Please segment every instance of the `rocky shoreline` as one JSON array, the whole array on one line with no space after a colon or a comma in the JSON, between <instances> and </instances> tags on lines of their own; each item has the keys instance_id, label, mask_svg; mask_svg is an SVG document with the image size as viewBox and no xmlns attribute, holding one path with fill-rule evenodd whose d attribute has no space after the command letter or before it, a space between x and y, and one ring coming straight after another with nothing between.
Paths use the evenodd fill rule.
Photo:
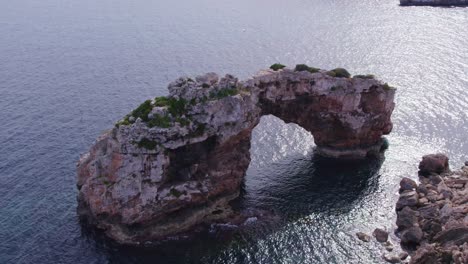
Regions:
<instances>
[{"instance_id":1,"label":"rocky shoreline","mask_svg":"<svg viewBox=\"0 0 468 264\"><path fill-rule=\"evenodd\" d=\"M453 263L457 264L468 263L468 162L459 170L451 172L448 165L448 158L442 154L425 155L419 166L419 184L408 178L402 179L400 183L400 196L396 205L397 217L396 223L398 227L397 232L401 239L401 245L412 254L410 264L437 263Z\"/></svg>"},{"instance_id":2,"label":"rocky shoreline","mask_svg":"<svg viewBox=\"0 0 468 264\"><path fill-rule=\"evenodd\" d=\"M405 6L468 6L468 0L400 0L400 5Z\"/></svg>"},{"instance_id":3,"label":"rocky shoreline","mask_svg":"<svg viewBox=\"0 0 468 264\"><path fill-rule=\"evenodd\" d=\"M137 245L186 232L199 225L231 220L236 215L229 203L238 197L245 173L250 163L250 150L251 134L263 115L274 115L288 123L295 123L312 133L319 155L343 159L361 159L371 155L379 155L385 144L382 135L388 134L392 129L391 115L394 108L395 89L369 75L356 75L352 77L345 69L321 70L302 64L290 69L278 63L245 81L240 81L230 74L220 79L214 72L193 78L186 77L180 78L169 85L169 96L147 100L116 124L114 128L100 136L89 152L81 156L77 166L78 212L83 219L104 231L106 235L119 243Z\"/></svg>"}]
</instances>

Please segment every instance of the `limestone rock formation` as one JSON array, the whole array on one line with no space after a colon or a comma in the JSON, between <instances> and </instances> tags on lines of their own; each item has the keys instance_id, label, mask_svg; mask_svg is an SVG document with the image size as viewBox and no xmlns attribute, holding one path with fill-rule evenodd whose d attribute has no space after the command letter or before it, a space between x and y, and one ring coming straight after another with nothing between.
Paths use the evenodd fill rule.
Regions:
<instances>
[{"instance_id":1,"label":"limestone rock formation","mask_svg":"<svg viewBox=\"0 0 468 264\"><path fill-rule=\"evenodd\" d=\"M396 206L397 212L397 224L403 246L413 245L417 248L413 255L410 263L416 264L429 263L468 263L468 166L464 166L461 170L453 172L448 171L447 156L440 154L423 156L420 168L425 168L427 173L420 176L420 184L415 188L416 183L412 183L410 179L403 179L399 186L406 186L401 194Z\"/></svg>"},{"instance_id":2,"label":"limestone rock formation","mask_svg":"<svg viewBox=\"0 0 468 264\"><path fill-rule=\"evenodd\" d=\"M467 6L468 4L468 0L400 0L400 4L403 6Z\"/></svg>"},{"instance_id":3,"label":"limestone rock formation","mask_svg":"<svg viewBox=\"0 0 468 264\"><path fill-rule=\"evenodd\" d=\"M233 213L228 203L238 196L241 184L250 161L251 132L259 122L262 115L272 114L288 122L296 123L312 133L320 154L340 158L359 158L378 153L382 147L382 135L390 133L392 126L390 117L393 110L395 89L369 76L357 76L350 78L345 70L326 71L305 67L294 70L288 69L266 70L243 82L230 75L220 78L213 72L196 78L180 78L169 85L169 96L156 98L145 102L116 124L114 128L100 136L90 150L79 159L78 166L79 214L101 229L109 236L120 243L135 244L162 238L184 232L200 224L227 218Z\"/></svg>"}]
</instances>

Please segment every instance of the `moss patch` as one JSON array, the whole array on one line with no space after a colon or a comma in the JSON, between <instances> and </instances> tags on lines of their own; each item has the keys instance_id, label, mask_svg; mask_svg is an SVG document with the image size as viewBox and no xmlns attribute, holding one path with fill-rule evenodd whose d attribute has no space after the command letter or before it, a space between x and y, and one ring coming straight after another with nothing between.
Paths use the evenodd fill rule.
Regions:
<instances>
[{"instance_id":1,"label":"moss patch","mask_svg":"<svg viewBox=\"0 0 468 264\"><path fill-rule=\"evenodd\" d=\"M353 78L364 79L375 79L375 76L371 74L366 74L368 75L354 75Z\"/></svg>"},{"instance_id":2,"label":"moss patch","mask_svg":"<svg viewBox=\"0 0 468 264\"><path fill-rule=\"evenodd\" d=\"M387 83L386 82L383 86L383 89L386 90L390 90L394 87L392 87Z\"/></svg>"},{"instance_id":3,"label":"moss patch","mask_svg":"<svg viewBox=\"0 0 468 264\"><path fill-rule=\"evenodd\" d=\"M147 100L144 102L134 110L133 110L131 114L135 119L140 118L144 121L148 121L148 115L151 111L153 107L151 104L151 100Z\"/></svg>"},{"instance_id":4,"label":"moss patch","mask_svg":"<svg viewBox=\"0 0 468 264\"><path fill-rule=\"evenodd\" d=\"M295 71L308 71L312 73L316 73L319 72L320 69L312 67L307 66L309 65L303 64L298 64L297 66L296 64Z\"/></svg>"},{"instance_id":5,"label":"moss patch","mask_svg":"<svg viewBox=\"0 0 468 264\"><path fill-rule=\"evenodd\" d=\"M276 63L272 65L271 64L270 69L271 69L275 71L277 71L286 67L286 66L279 63Z\"/></svg>"},{"instance_id":6,"label":"moss patch","mask_svg":"<svg viewBox=\"0 0 468 264\"><path fill-rule=\"evenodd\" d=\"M342 68L337 68L327 72L327 75L334 77L343 78L350 78L351 75L346 69Z\"/></svg>"},{"instance_id":7,"label":"moss patch","mask_svg":"<svg viewBox=\"0 0 468 264\"><path fill-rule=\"evenodd\" d=\"M146 138L142 138L137 144L138 147L140 148L144 148L150 150L154 150L159 144L155 141L150 140Z\"/></svg>"},{"instance_id":8,"label":"moss patch","mask_svg":"<svg viewBox=\"0 0 468 264\"><path fill-rule=\"evenodd\" d=\"M167 116L154 115L152 119L150 119L147 123L148 127L156 127L167 128L171 126L171 119L166 115Z\"/></svg>"},{"instance_id":9,"label":"moss patch","mask_svg":"<svg viewBox=\"0 0 468 264\"><path fill-rule=\"evenodd\" d=\"M170 194L176 197L177 198L178 198L182 195L186 195L188 193L184 190L185 191L181 192L174 188L171 188L170 193Z\"/></svg>"},{"instance_id":10,"label":"moss patch","mask_svg":"<svg viewBox=\"0 0 468 264\"><path fill-rule=\"evenodd\" d=\"M210 99L219 99L238 94L238 90L235 88L225 88L227 89L222 89L216 92L210 92Z\"/></svg>"}]
</instances>

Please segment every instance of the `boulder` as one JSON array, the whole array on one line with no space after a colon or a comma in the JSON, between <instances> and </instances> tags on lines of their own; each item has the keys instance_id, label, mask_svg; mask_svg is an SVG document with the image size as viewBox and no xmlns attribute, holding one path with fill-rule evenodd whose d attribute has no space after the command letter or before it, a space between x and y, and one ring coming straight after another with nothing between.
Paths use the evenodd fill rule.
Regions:
<instances>
[{"instance_id":1,"label":"boulder","mask_svg":"<svg viewBox=\"0 0 468 264\"><path fill-rule=\"evenodd\" d=\"M411 227L402 232L401 237L401 243L406 244L419 244L421 241L423 237L423 233L420 227L418 226L415 226Z\"/></svg>"},{"instance_id":2,"label":"boulder","mask_svg":"<svg viewBox=\"0 0 468 264\"><path fill-rule=\"evenodd\" d=\"M399 191L400 193L406 191L411 191L417 188L417 186L416 182L406 177L404 177L400 182L400 189Z\"/></svg>"},{"instance_id":3,"label":"boulder","mask_svg":"<svg viewBox=\"0 0 468 264\"><path fill-rule=\"evenodd\" d=\"M399 256L392 254L384 254L383 257L384 260L390 263L399 263L401 262L401 258L400 260Z\"/></svg>"},{"instance_id":4,"label":"boulder","mask_svg":"<svg viewBox=\"0 0 468 264\"><path fill-rule=\"evenodd\" d=\"M406 206L411 206L409 207L415 206L418 204L419 198L418 193L415 191L404 191L400 196L397 202L396 206L396 210L400 210L404 208Z\"/></svg>"},{"instance_id":5,"label":"boulder","mask_svg":"<svg viewBox=\"0 0 468 264\"><path fill-rule=\"evenodd\" d=\"M408 207L404 207L402 210L397 212L397 218L396 223L398 227L399 230L402 230L418 225L418 219L417 215L419 214L418 212Z\"/></svg>"},{"instance_id":6,"label":"boulder","mask_svg":"<svg viewBox=\"0 0 468 264\"><path fill-rule=\"evenodd\" d=\"M356 235L361 241L368 242L370 241L370 236L362 232L357 232Z\"/></svg>"},{"instance_id":7,"label":"boulder","mask_svg":"<svg viewBox=\"0 0 468 264\"><path fill-rule=\"evenodd\" d=\"M432 173L440 174L441 173L446 172L449 170L449 166L448 162L449 160L447 156L439 153L440 154L432 154L423 156L423 158L419 165L419 173L422 175L429 175Z\"/></svg>"},{"instance_id":8,"label":"boulder","mask_svg":"<svg viewBox=\"0 0 468 264\"><path fill-rule=\"evenodd\" d=\"M388 238L388 232L382 229L378 228L376 228L373 232L373 236L375 237L378 242L387 242Z\"/></svg>"}]
</instances>

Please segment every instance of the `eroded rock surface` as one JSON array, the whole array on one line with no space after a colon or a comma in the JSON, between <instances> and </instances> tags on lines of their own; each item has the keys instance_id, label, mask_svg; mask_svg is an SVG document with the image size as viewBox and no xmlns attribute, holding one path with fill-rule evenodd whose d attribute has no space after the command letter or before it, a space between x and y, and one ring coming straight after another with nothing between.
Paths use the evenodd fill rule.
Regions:
<instances>
[{"instance_id":1,"label":"eroded rock surface","mask_svg":"<svg viewBox=\"0 0 468 264\"><path fill-rule=\"evenodd\" d=\"M442 154L425 155L419 167L426 173L420 175L420 185L405 177L401 182L401 194L396 206L397 212L397 224L402 246L413 246L417 249L412 255L411 263L415 264L430 263L468 263L468 190L467 186L468 178L468 166L464 166L460 171L450 172L448 166L448 158Z\"/></svg>"},{"instance_id":2,"label":"eroded rock surface","mask_svg":"<svg viewBox=\"0 0 468 264\"><path fill-rule=\"evenodd\" d=\"M233 214L228 202L238 197L239 190L250 161L251 132L259 122L262 115L272 114L288 122L294 122L312 133L320 154L341 158L359 158L378 153L382 146L382 135L390 133L392 126L390 117L394 107L394 89L369 76L351 78L338 76L333 72L319 71L313 72L282 69L277 71L267 70L245 81L241 81L230 75L220 78L212 72L194 79L181 78L170 84L168 97L159 97L145 102L116 124L114 128L100 136L89 152L82 156L78 164L79 214L103 230L106 234L120 243L135 244L166 237L186 231L197 225L227 218Z\"/></svg>"}]
</instances>

